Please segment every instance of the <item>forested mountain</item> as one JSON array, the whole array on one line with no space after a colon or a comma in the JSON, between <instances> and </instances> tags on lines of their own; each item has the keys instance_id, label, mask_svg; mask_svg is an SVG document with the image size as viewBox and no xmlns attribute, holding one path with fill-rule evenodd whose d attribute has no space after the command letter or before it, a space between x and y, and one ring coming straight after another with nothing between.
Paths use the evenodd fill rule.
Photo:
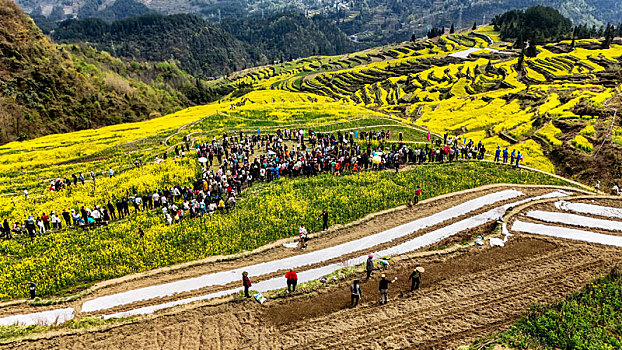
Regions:
<instances>
[{"instance_id":1,"label":"forested mountain","mask_svg":"<svg viewBox=\"0 0 622 350\"><path fill-rule=\"evenodd\" d=\"M68 20L60 23L58 28L52 34L53 39L60 43L87 42L116 56L134 60L151 61L163 61L171 59L179 61L181 68L190 72L208 75L218 75L232 72L245 67L249 62L250 56L241 42L218 26L208 23L200 18L193 15L146 15L117 21L110 24L98 19Z\"/></svg>"},{"instance_id":2,"label":"forested mountain","mask_svg":"<svg viewBox=\"0 0 622 350\"><path fill-rule=\"evenodd\" d=\"M75 17L81 19L88 17L98 17L107 21L143 14L146 8L165 14L189 13L196 14L212 22L220 22L228 18L238 20L248 17L266 16L293 10L310 15L320 14L338 25L340 29L357 40L370 46L399 41L407 41L413 34L423 37L430 28L455 25L456 29L470 28L475 22L479 24L509 10L526 8L537 5L550 6L560 11L562 15L570 18L575 25L580 24L603 26L608 22L617 23L622 16L622 2L611 0L419 0L415 1L395 0L296 0L248 0L242 1L220 0L207 1L199 0L15 0L28 12L58 21L67 18ZM43 23L43 17L37 16L38 23ZM144 4L144 8L136 4Z\"/></svg>"},{"instance_id":3,"label":"forested mountain","mask_svg":"<svg viewBox=\"0 0 622 350\"><path fill-rule=\"evenodd\" d=\"M68 20L60 23L52 33L54 40L60 43L87 42L116 56L132 60L151 61L163 61L172 59L178 62L181 68L193 74L216 76L228 74L248 67L270 63L274 61L309 56L316 52L324 54L335 54L353 51L359 46L349 40L334 23L318 16L310 18L298 13L285 13L261 18L248 18L237 21L227 20L221 25L210 23L194 15L147 15L116 21L109 24L100 19Z\"/></svg>"},{"instance_id":4,"label":"forested mountain","mask_svg":"<svg viewBox=\"0 0 622 350\"><path fill-rule=\"evenodd\" d=\"M143 120L197 103L204 103L212 99L214 92L206 88L204 83L183 72L173 64L124 62L105 53L83 46L56 46L49 41L22 10L11 0L0 0L0 143L42 135L90 128L122 122Z\"/></svg>"},{"instance_id":5,"label":"forested mountain","mask_svg":"<svg viewBox=\"0 0 622 350\"><path fill-rule=\"evenodd\" d=\"M277 14L264 17L252 17L239 20L231 20L223 21L222 28L246 44L253 60L254 64L262 64L277 60L289 60L293 58L306 57L317 54L332 55L355 51L355 49L363 47L351 41L332 21L320 16L307 17L303 14L298 12L289 12L281 14Z\"/></svg>"}]
</instances>

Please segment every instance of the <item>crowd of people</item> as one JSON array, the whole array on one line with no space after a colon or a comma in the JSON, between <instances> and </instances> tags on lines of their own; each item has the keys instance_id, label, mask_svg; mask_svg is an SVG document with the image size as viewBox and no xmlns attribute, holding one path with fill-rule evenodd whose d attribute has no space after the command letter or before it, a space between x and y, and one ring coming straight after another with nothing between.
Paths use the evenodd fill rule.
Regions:
<instances>
[{"instance_id":1,"label":"crowd of people","mask_svg":"<svg viewBox=\"0 0 622 350\"><path fill-rule=\"evenodd\" d=\"M430 137L430 142L416 147L404 142L402 133L398 132L398 139L391 143L391 131L355 132L318 133L311 131L285 129L269 135L239 133L235 132L231 135L224 134L221 140L214 138L198 145L196 150L199 161L204 165L204 177L213 176L209 169L217 166L219 176L224 175L239 188L249 186L255 181L272 181L285 177L312 176L321 173L341 174L345 171L361 171L373 169L393 169L397 172L401 166L408 164L438 163L470 159L483 159L487 150L481 141L476 145L473 141L449 136L445 134L443 138ZM503 160L504 164L509 161L517 166L522 159L522 153L505 149ZM263 151L252 157L258 149Z\"/></svg>"},{"instance_id":2,"label":"crowd of people","mask_svg":"<svg viewBox=\"0 0 622 350\"><path fill-rule=\"evenodd\" d=\"M159 209L165 222L171 225L186 218L219 213L225 214L235 207L238 194L244 189L252 186L255 181L268 182L285 177L313 176L322 173L341 174L346 171L353 172L377 169L395 169L396 173L402 165L438 162L450 162L462 159L483 159L486 149L481 141L477 144L470 140L447 136L437 137L427 134L428 143L414 145L404 142L402 131L392 135L391 130L359 131L323 133L299 129L284 129L272 134L234 132L193 145L188 135L183 144L174 146L172 155L176 158L186 157L187 153L194 152L201 166L201 174L193 184L181 184L149 193L130 193L120 198L100 203L93 208L84 205L76 208L64 208L48 213L30 214L25 221L11 224L5 219L2 225L1 235L6 238L25 233L34 238L36 234L43 234L50 230L74 227L87 229L126 217L132 212ZM91 170L86 177L82 172L51 181L49 190L58 191L81 185L85 186L89 179L96 186L97 174ZM506 148L503 152L503 162L519 163L523 156L513 150L510 155ZM156 157L156 163L168 158L168 152L163 152L162 158ZM111 177L115 176L115 171L111 166L105 174ZM494 161L499 161L501 151L499 147ZM142 166L142 162L138 159L132 164L137 167ZM416 196L408 204L416 204L420 195ZM25 191L24 196L28 199L29 193Z\"/></svg>"}]
</instances>

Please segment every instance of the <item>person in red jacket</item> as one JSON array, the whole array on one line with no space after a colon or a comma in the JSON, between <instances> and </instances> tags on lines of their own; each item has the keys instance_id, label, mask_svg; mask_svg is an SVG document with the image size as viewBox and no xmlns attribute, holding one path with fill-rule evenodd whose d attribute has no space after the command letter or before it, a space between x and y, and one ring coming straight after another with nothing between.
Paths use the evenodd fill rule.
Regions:
<instances>
[{"instance_id":1,"label":"person in red jacket","mask_svg":"<svg viewBox=\"0 0 622 350\"><path fill-rule=\"evenodd\" d=\"M419 202L419 198L421 195L422 191L419 185L418 187L417 185L417 189L415 190L415 194L413 198L414 200L414 204L417 204Z\"/></svg>"},{"instance_id":2,"label":"person in red jacket","mask_svg":"<svg viewBox=\"0 0 622 350\"><path fill-rule=\"evenodd\" d=\"M295 292L298 278L296 273L293 268L287 273L286 273L285 277L287 280L287 285L288 293L290 293Z\"/></svg>"},{"instance_id":3,"label":"person in red jacket","mask_svg":"<svg viewBox=\"0 0 622 350\"><path fill-rule=\"evenodd\" d=\"M245 297L250 298L249 291L249 289L252 285L250 280L248 277L248 271L247 273L246 271L242 273L243 278L242 278L244 289Z\"/></svg>"}]
</instances>

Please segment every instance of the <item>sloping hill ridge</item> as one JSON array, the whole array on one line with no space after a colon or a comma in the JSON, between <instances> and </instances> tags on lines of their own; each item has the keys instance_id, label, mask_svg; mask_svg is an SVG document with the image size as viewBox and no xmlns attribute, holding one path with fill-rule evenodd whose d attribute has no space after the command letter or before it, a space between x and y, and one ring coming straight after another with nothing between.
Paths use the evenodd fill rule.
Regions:
<instances>
[{"instance_id":1,"label":"sloping hill ridge","mask_svg":"<svg viewBox=\"0 0 622 350\"><path fill-rule=\"evenodd\" d=\"M103 72L96 67L82 62L74 61L75 57L71 50L55 47L41 32L30 18L11 0L0 0L0 143L54 133L65 132L145 119L152 115L163 114L190 105L189 99L177 91L164 84L158 86L145 84L137 80L124 77L113 71Z\"/></svg>"}]
</instances>

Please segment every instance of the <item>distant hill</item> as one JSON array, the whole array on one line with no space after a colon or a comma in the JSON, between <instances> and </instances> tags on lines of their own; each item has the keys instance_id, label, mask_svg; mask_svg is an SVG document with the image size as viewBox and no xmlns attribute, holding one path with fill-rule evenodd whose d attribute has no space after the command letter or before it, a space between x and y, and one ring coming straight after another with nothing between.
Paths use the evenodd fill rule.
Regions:
<instances>
[{"instance_id":1,"label":"distant hill","mask_svg":"<svg viewBox=\"0 0 622 350\"><path fill-rule=\"evenodd\" d=\"M255 17L237 21L227 20L221 25L210 23L194 15L146 15L113 22L109 24L100 19L68 20L61 22L51 33L54 40L60 43L87 42L118 57L134 60L149 61L163 61L172 59L178 62L181 68L193 74L209 76L225 75L245 68L272 63L276 61L309 56L316 52L324 54L337 54L354 51L359 46L349 40L343 32L332 22L320 17L309 18L299 13L284 13L263 18Z\"/></svg>"},{"instance_id":2,"label":"distant hill","mask_svg":"<svg viewBox=\"0 0 622 350\"><path fill-rule=\"evenodd\" d=\"M68 18L98 17L107 21L111 18L109 9L114 8L115 19L139 15L136 11L145 11L138 3L151 10L166 14L190 13L195 14L212 22L218 22L228 18L238 20L248 17L266 16L287 11L296 11L311 15L320 14L334 23L348 35L353 35L357 40L370 46L408 40L412 34L423 37L429 29L435 27L450 27L452 23L458 28L471 28L474 22L481 24L489 21L495 16L513 9L525 9L532 6L540 5L553 7L572 20L575 25L582 24L604 26L609 22L617 23L622 16L622 2L613 0L419 0L415 1L393 0L354 0L350 1L334 0L317 1L313 0L269 0L224 1L168 0L16 0L26 11L35 15L43 15L56 21Z\"/></svg>"},{"instance_id":3,"label":"distant hill","mask_svg":"<svg viewBox=\"0 0 622 350\"><path fill-rule=\"evenodd\" d=\"M61 21L70 18L85 18L96 17L110 22L115 20L158 12L148 7L145 3L134 0L65 0L61 1L51 0L18 0L15 2L33 17L41 20L48 19L52 21Z\"/></svg>"},{"instance_id":4,"label":"distant hill","mask_svg":"<svg viewBox=\"0 0 622 350\"><path fill-rule=\"evenodd\" d=\"M132 60L163 61L170 59L179 60L181 68L190 72L208 75L219 75L229 73L245 67L249 61L249 55L241 42L218 26L210 24L194 15L145 15L137 17L116 21L110 24L95 18L80 20L68 20L60 23L58 27L52 34L54 40L61 43L87 42L116 56Z\"/></svg>"},{"instance_id":5,"label":"distant hill","mask_svg":"<svg viewBox=\"0 0 622 350\"><path fill-rule=\"evenodd\" d=\"M239 20L227 20L222 23L223 29L235 36L239 40L245 43L255 64L266 64L279 59L289 60L293 58L306 57L317 54L332 55L351 52L364 46L352 42L330 19L319 16L315 16L310 18L299 12L287 12L263 17L252 17Z\"/></svg>"},{"instance_id":6,"label":"distant hill","mask_svg":"<svg viewBox=\"0 0 622 350\"><path fill-rule=\"evenodd\" d=\"M28 16L11 0L0 0L0 143L48 134L91 128L117 123L142 120L194 104L207 102L214 98L213 91L206 88L202 81L198 81L170 63L132 63L124 62L91 48L80 46L55 46L47 39Z\"/></svg>"}]
</instances>

